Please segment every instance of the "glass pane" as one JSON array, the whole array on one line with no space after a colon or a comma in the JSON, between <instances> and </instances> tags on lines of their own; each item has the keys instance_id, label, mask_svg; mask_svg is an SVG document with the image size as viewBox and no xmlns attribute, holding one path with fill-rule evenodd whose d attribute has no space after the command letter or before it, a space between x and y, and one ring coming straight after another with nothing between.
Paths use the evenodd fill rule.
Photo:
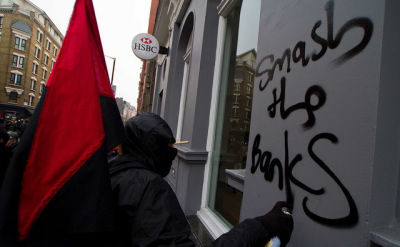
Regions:
<instances>
[{"instance_id":1,"label":"glass pane","mask_svg":"<svg viewBox=\"0 0 400 247\"><path fill-rule=\"evenodd\" d=\"M219 97L218 114L215 146L212 157L212 171L209 207L230 227L238 224L245 180L245 172L251 114L251 104L253 96L253 89L255 69L256 55L260 9L261 0L243 0L242 4L233 9L227 18L227 26L225 39L221 80L221 91Z\"/></svg>"}]
</instances>

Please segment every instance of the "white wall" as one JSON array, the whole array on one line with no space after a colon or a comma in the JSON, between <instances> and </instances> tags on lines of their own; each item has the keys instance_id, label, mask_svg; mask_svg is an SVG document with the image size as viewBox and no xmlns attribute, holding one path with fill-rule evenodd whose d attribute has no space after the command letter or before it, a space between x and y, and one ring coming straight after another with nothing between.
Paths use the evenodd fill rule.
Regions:
<instances>
[{"instance_id":1,"label":"white wall","mask_svg":"<svg viewBox=\"0 0 400 247\"><path fill-rule=\"evenodd\" d=\"M303 0L271 0L262 2L259 40L257 54L258 75L254 88L254 96L244 195L241 214L241 219L265 214L279 200L286 200L290 193L294 196L294 213L295 227L290 246L367 246L369 241L369 218L372 180L375 155L376 132L380 98L381 68L385 1L367 0L338 1ZM285 50L290 52L290 71L288 71L288 59L283 64L283 69L276 68L271 81L266 85L268 74L267 70L271 70L275 61L283 56ZM277 163L282 169L282 189L278 187L279 171L275 168L272 182L265 179L265 174L273 174L267 168ZM320 53L323 45L328 45L325 53L318 58L308 60L308 63L302 64L301 51L304 47L304 59ZM257 160L262 160L261 152L266 157L271 156L271 161L257 165ZM356 47L360 48L347 57L341 56ZM328 16L333 16L332 27L328 28ZM284 79L287 84L283 95L281 84ZM333 30L333 38L326 37L329 31ZM311 94L310 99L306 99L307 92ZM274 91L276 92L275 108L274 106ZM269 114L275 109L275 117ZM257 134L261 138L257 146ZM261 90L259 85L261 79L261 86L267 85ZM291 173L289 166L294 167ZM315 35L312 39L313 27ZM343 35L339 38L341 29ZM308 126L303 125L308 121Z\"/></svg>"}]
</instances>

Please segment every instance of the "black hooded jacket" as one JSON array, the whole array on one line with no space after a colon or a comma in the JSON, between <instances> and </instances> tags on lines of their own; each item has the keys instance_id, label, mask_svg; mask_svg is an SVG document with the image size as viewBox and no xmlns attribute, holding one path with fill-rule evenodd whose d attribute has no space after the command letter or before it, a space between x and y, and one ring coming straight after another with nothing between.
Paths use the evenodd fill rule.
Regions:
<instances>
[{"instance_id":1,"label":"black hooded jacket","mask_svg":"<svg viewBox=\"0 0 400 247\"><path fill-rule=\"evenodd\" d=\"M167 145L175 142L172 132L164 120L156 115L144 113L132 118L126 123L125 128L127 139L122 145L124 155L113 158L110 162L111 183L117 206L117 224L122 246L195 246L189 238L190 228L174 193L169 185L163 178L167 175L178 150Z\"/></svg>"},{"instance_id":2,"label":"black hooded jacket","mask_svg":"<svg viewBox=\"0 0 400 247\"><path fill-rule=\"evenodd\" d=\"M166 122L158 116L150 113L143 113L128 120L125 126L127 140L122 144L124 154L117 156L110 160L110 170L112 187L117 209L117 216L118 238L121 246L195 246L189 237L190 233L190 227L175 195L168 183L163 179L169 172L173 160L176 156L177 150L167 145L175 142L172 132ZM211 244L214 247L265 246L267 235L259 218L246 220Z\"/></svg>"}]
</instances>

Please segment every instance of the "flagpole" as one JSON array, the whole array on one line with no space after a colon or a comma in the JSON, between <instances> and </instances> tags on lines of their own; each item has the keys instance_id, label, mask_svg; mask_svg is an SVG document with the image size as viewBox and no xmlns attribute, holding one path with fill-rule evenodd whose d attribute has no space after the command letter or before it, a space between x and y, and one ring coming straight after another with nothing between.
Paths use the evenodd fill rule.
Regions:
<instances>
[{"instance_id":1,"label":"flagpole","mask_svg":"<svg viewBox=\"0 0 400 247\"><path fill-rule=\"evenodd\" d=\"M105 55L105 57L107 57L113 59L113 65L112 72L111 85L113 85L114 72L116 60L116 58L108 56L109 55Z\"/></svg>"}]
</instances>

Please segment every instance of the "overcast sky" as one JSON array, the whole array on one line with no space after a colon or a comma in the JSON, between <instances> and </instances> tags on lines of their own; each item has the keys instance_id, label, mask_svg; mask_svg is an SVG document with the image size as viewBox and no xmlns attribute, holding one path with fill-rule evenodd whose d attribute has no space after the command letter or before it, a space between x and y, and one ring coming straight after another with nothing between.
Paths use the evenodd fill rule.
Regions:
<instances>
[{"instance_id":1,"label":"overcast sky","mask_svg":"<svg viewBox=\"0 0 400 247\"><path fill-rule=\"evenodd\" d=\"M105 55L116 58L116 61L113 84L117 86L116 97L122 97L136 107L137 103L138 87L139 78L142 64L141 60L134 55L131 48L131 42L134 36L139 33L146 33L148 28L148 24L151 0L117 0L113 1L99 0L92 0L94 5L97 20L102 42ZM75 0L29 0L44 11L45 11L61 32L65 35L73 8ZM106 59L111 81L112 64L113 60L106 57Z\"/></svg>"}]
</instances>

